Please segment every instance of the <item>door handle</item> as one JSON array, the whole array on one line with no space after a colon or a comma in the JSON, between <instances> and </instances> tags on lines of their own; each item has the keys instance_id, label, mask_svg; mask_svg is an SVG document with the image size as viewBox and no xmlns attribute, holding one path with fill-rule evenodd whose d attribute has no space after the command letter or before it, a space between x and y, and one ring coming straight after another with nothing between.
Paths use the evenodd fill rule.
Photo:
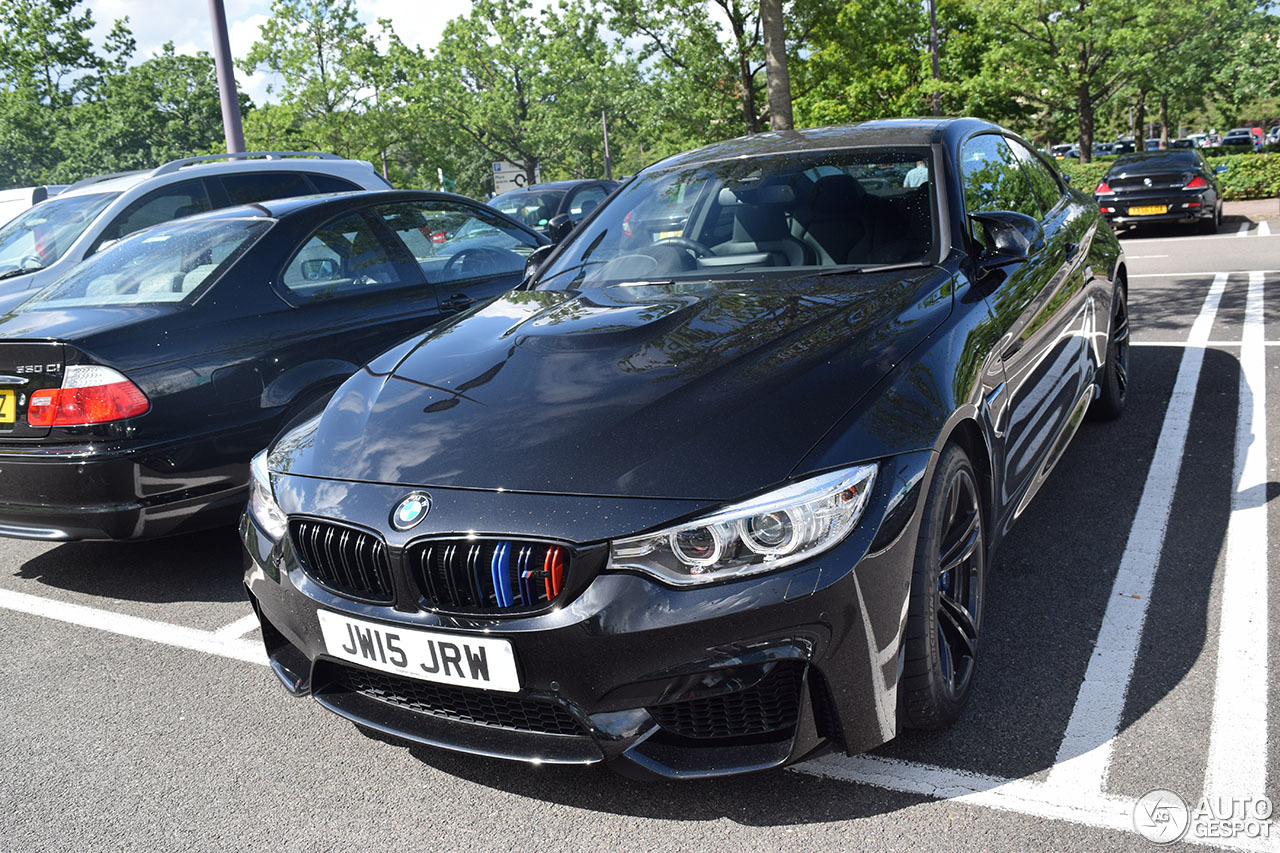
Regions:
<instances>
[{"instance_id":1,"label":"door handle","mask_svg":"<svg viewBox=\"0 0 1280 853\"><path fill-rule=\"evenodd\" d=\"M474 300L465 294L459 293L455 293L447 299L443 301L441 306L444 310L459 311L469 307Z\"/></svg>"}]
</instances>

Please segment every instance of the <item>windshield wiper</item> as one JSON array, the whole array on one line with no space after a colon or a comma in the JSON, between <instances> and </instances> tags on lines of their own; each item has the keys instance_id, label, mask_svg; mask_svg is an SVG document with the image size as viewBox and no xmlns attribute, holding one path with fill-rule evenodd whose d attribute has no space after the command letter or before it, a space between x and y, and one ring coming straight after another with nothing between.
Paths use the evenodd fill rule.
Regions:
<instances>
[{"instance_id":1,"label":"windshield wiper","mask_svg":"<svg viewBox=\"0 0 1280 853\"><path fill-rule=\"evenodd\" d=\"M0 271L0 280L35 272L44 269L44 266L20 267L3 271Z\"/></svg>"}]
</instances>

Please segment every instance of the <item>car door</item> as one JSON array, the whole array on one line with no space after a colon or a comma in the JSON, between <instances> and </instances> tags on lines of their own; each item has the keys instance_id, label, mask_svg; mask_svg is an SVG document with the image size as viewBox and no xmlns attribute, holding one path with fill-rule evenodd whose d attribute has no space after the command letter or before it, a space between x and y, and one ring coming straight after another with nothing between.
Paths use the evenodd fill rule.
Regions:
<instances>
[{"instance_id":1,"label":"car door","mask_svg":"<svg viewBox=\"0 0 1280 853\"><path fill-rule=\"evenodd\" d=\"M546 243L545 239L480 206L448 199L385 202L374 206L374 213L403 244L427 282L434 286L441 311L456 312L509 290L523 279L525 262L534 249Z\"/></svg>"},{"instance_id":2,"label":"car door","mask_svg":"<svg viewBox=\"0 0 1280 853\"><path fill-rule=\"evenodd\" d=\"M996 210L1014 211L1034 218L1044 229L1044 241L1033 247L1025 261L989 269L979 281L1002 337L997 347L1006 376L1004 423L995 425L1003 440L1000 451L1005 472L1001 504L1005 506L1027 499L1071 415L1084 380L1079 372L1079 340L1070 325L1077 309L1067 250L1072 248L1064 225L1069 216L1061 203L1046 213L1020 160L1003 137L992 132L971 137L961 148L961 171L966 215ZM986 237L977 225L971 230L976 253L981 251Z\"/></svg>"}]
</instances>

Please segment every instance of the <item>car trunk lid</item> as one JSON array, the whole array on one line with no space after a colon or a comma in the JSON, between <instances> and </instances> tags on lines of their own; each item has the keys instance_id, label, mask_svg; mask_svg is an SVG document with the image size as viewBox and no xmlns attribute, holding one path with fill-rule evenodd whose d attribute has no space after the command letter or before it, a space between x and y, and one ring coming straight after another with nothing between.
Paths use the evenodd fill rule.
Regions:
<instances>
[{"instance_id":1,"label":"car trunk lid","mask_svg":"<svg viewBox=\"0 0 1280 853\"><path fill-rule=\"evenodd\" d=\"M53 341L0 341L0 440L40 438L49 434L49 427L33 427L28 423L27 414L32 394L38 390L61 387L65 364L64 343Z\"/></svg>"}]
</instances>

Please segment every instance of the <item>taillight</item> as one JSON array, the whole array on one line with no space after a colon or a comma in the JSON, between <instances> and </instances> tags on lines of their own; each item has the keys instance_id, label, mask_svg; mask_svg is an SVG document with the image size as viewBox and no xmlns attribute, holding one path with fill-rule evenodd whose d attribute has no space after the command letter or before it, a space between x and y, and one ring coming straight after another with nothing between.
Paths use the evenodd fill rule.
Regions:
<instances>
[{"instance_id":1,"label":"taillight","mask_svg":"<svg viewBox=\"0 0 1280 853\"><path fill-rule=\"evenodd\" d=\"M67 426L80 426L110 422L140 415L149 410L149 402L140 389L120 373L110 368L93 365L74 365L66 367L61 388L43 389L33 392L30 398L27 414L28 423L34 427Z\"/></svg>"},{"instance_id":2,"label":"taillight","mask_svg":"<svg viewBox=\"0 0 1280 853\"><path fill-rule=\"evenodd\" d=\"M1106 182L1105 180L1101 180L1095 190L1095 195L1105 195L1114 194L1114 192Z\"/></svg>"},{"instance_id":3,"label":"taillight","mask_svg":"<svg viewBox=\"0 0 1280 853\"><path fill-rule=\"evenodd\" d=\"M1201 189L1208 188L1209 184L1204 177L1197 175L1191 179L1188 183L1184 185L1183 189Z\"/></svg>"},{"instance_id":4,"label":"taillight","mask_svg":"<svg viewBox=\"0 0 1280 853\"><path fill-rule=\"evenodd\" d=\"M630 210L625 216L622 225L622 231L624 236L633 236L633 232L630 221L631 215Z\"/></svg>"}]
</instances>

